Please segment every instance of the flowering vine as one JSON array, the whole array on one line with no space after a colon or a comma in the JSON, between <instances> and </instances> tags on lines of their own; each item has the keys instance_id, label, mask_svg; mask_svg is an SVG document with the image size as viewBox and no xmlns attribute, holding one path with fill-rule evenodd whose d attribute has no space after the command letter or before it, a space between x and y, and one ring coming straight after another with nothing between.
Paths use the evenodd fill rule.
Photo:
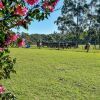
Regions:
<instances>
[{"instance_id":1,"label":"flowering vine","mask_svg":"<svg viewBox=\"0 0 100 100\"><path fill-rule=\"evenodd\" d=\"M25 46L25 40L20 37L20 35L17 35L14 31L13 33L12 28L23 27L26 29L28 28L28 24L30 24L32 20L36 20L40 21L43 20L49 16L51 12L53 12L56 5L59 0L0 0L0 79L6 79L10 78L10 73L16 73L15 68L14 70L14 65L16 62L16 58L12 59L9 55L10 52L8 48L10 47L15 41L18 47L22 47ZM5 86L0 85L0 98L3 100L14 100L16 99L15 95L9 92L5 92L8 91L3 87Z\"/></svg>"}]
</instances>

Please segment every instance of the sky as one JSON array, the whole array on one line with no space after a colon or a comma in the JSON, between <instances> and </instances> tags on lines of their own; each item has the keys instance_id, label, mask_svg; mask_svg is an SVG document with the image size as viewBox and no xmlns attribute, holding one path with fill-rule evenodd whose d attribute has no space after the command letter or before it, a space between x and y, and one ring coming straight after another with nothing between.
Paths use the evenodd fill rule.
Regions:
<instances>
[{"instance_id":1,"label":"sky","mask_svg":"<svg viewBox=\"0 0 100 100\"><path fill-rule=\"evenodd\" d=\"M34 33L41 34L50 34L54 32L55 31L59 31L57 29L57 25L53 23L55 22L53 21L56 21L59 15L60 17L61 13L61 10L57 10L53 12L52 12L50 16L48 17L49 18L39 22L35 20L36 21L31 22L31 26L30 24L28 30L24 29L25 28L20 28L20 30L18 30L18 32L21 32L19 33L24 32L31 34L36 34ZM55 9L57 9L61 7L62 7L63 3L63 0L60 0L57 5ZM12 29L16 32L17 32L17 30L16 29Z\"/></svg>"}]
</instances>

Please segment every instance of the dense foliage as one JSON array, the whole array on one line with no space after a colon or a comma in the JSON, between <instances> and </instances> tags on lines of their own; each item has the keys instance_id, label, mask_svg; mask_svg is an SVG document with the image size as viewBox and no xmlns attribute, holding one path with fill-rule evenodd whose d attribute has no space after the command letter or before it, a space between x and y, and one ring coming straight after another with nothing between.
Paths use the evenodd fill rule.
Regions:
<instances>
[{"instance_id":1,"label":"dense foliage","mask_svg":"<svg viewBox=\"0 0 100 100\"><path fill-rule=\"evenodd\" d=\"M49 34L37 34L39 33L35 34L37 33L32 34L24 33L25 32L21 33L21 37L25 39L26 43L26 45L31 44L29 45L34 45L38 42L40 41L43 42L72 42L70 41L75 42L76 40L76 34L71 33L73 32L69 33L65 32L64 34L56 32ZM89 36L87 31L83 32L82 32L79 37L78 43L81 44L85 45L87 42ZM95 39L94 35L91 35L91 44L94 45L95 45ZM96 44L97 46L99 43L99 41L97 41ZM12 47L16 47L16 42L15 45Z\"/></svg>"},{"instance_id":2,"label":"dense foliage","mask_svg":"<svg viewBox=\"0 0 100 100\"><path fill-rule=\"evenodd\" d=\"M95 42L99 42L100 45L100 0L64 0L64 4L62 8L62 12L61 10L62 15L58 17L57 21L55 22L58 26L58 29L62 31L63 33L65 32L69 33L73 33L75 36L77 44L79 43L79 39L81 34L84 32L86 32L88 34L87 37L86 42L91 42L94 37Z\"/></svg>"}]
</instances>

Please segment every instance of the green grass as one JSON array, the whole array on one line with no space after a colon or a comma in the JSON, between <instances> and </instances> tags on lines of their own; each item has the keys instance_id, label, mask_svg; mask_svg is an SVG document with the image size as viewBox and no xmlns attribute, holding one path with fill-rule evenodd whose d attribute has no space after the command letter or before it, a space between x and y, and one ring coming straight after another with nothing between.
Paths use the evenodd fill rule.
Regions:
<instances>
[{"instance_id":1,"label":"green grass","mask_svg":"<svg viewBox=\"0 0 100 100\"><path fill-rule=\"evenodd\" d=\"M11 79L6 80L2 80L3 86L4 84L7 88L9 90L15 93L18 99L19 100L100 100L100 51L98 50L91 50L89 51L91 52L87 53L83 50L79 49L73 50L75 49L68 50L64 50L44 49L36 49L35 47L33 48L28 49L24 48L11 48L11 53L12 57L16 57L17 58L17 62L15 66L17 73L18 74L13 74L11 75Z\"/></svg>"}]
</instances>

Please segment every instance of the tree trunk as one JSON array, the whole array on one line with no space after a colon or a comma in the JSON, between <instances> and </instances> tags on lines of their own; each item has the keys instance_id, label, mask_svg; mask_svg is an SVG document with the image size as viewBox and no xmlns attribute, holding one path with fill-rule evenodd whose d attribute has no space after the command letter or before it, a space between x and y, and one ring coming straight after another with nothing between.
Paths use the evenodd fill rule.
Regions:
<instances>
[{"instance_id":1,"label":"tree trunk","mask_svg":"<svg viewBox=\"0 0 100 100\"><path fill-rule=\"evenodd\" d=\"M77 16L77 29L76 33L77 31L76 38L76 48L78 48L79 42L79 13Z\"/></svg>"},{"instance_id":2,"label":"tree trunk","mask_svg":"<svg viewBox=\"0 0 100 100\"><path fill-rule=\"evenodd\" d=\"M95 50L96 48L96 39L94 44Z\"/></svg>"},{"instance_id":3,"label":"tree trunk","mask_svg":"<svg viewBox=\"0 0 100 100\"><path fill-rule=\"evenodd\" d=\"M77 32L76 37L76 48L80 47L79 46L79 34Z\"/></svg>"},{"instance_id":4,"label":"tree trunk","mask_svg":"<svg viewBox=\"0 0 100 100\"><path fill-rule=\"evenodd\" d=\"M99 34L99 50L100 48L100 32Z\"/></svg>"},{"instance_id":5,"label":"tree trunk","mask_svg":"<svg viewBox=\"0 0 100 100\"><path fill-rule=\"evenodd\" d=\"M58 50L60 50L60 42L58 42Z\"/></svg>"}]
</instances>

